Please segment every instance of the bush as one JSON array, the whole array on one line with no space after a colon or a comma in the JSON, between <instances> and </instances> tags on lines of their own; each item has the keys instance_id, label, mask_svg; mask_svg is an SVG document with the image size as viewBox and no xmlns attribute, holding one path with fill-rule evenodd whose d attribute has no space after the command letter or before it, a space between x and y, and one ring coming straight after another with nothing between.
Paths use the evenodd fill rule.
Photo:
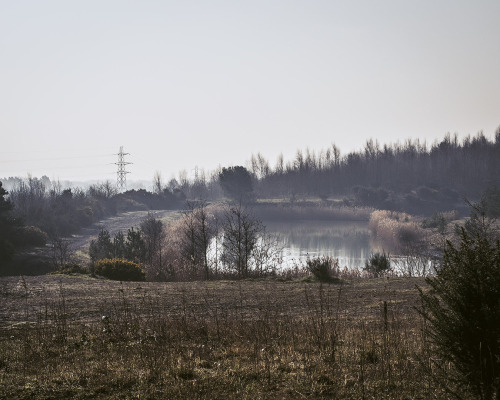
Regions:
<instances>
[{"instance_id":1,"label":"bush","mask_svg":"<svg viewBox=\"0 0 500 400\"><path fill-rule=\"evenodd\" d=\"M92 261L94 262L98 260L111 258L113 255L113 244L111 240L111 237L108 231L104 229L101 229L96 240L92 240L89 247L89 255Z\"/></svg>"},{"instance_id":2,"label":"bush","mask_svg":"<svg viewBox=\"0 0 500 400\"><path fill-rule=\"evenodd\" d=\"M74 263L69 263L61 266L57 271L57 273L68 274L88 274L89 272L87 269L78 264Z\"/></svg>"},{"instance_id":3,"label":"bush","mask_svg":"<svg viewBox=\"0 0 500 400\"><path fill-rule=\"evenodd\" d=\"M102 259L94 263L93 272L95 275L99 275L113 280L126 281L145 281L145 272L141 269L139 265L133 262L122 259Z\"/></svg>"},{"instance_id":4,"label":"bush","mask_svg":"<svg viewBox=\"0 0 500 400\"><path fill-rule=\"evenodd\" d=\"M439 232L444 231L446 230L446 226L448 222L447 220L442 213L435 213L429 218L425 218L422 222L421 226L425 229L433 228L438 230Z\"/></svg>"},{"instance_id":5,"label":"bush","mask_svg":"<svg viewBox=\"0 0 500 400\"><path fill-rule=\"evenodd\" d=\"M22 247L31 246L44 246L47 242L48 238L47 234L37 227L33 226L21 226L14 229L12 239L15 245Z\"/></svg>"},{"instance_id":6,"label":"bush","mask_svg":"<svg viewBox=\"0 0 500 400\"><path fill-rule=\"evenodd\" d=\"M313 274L314 277L321 282L331 282L338 281L339 270L338 265L338 261L332 257L324 256L322 257L315 257L306 261L308 271Z\"/></svg>"},{"instance_id":7,"label":"bush","mask_svg":"<svg viewBox=\"0 0 500 400\"><path fill-rule=\"evenodd\" d=\"M436 229L437 232L441 234L446 234L447 226L449 222L458 218L458 213L455 211L451 211L449 212L442 212L434 213L430 218L424 218L421 224L422 228L427 229Z\"/></svg>"},{"instance_id":8,"label":"bush","mask_svg":"<svg viewBox=\"0 0 500 400\"><path fill-rule=\"evenodd\" d=\"M418 197L423 200L431 201L436 200L438 192L438 191L425 186L420 186L422 187L417 188L416 192Z\"/></svg>"},{"instance_id":9,"label":"bush","mask_svg":"<svg viewBox=\"0 0 500 400\"><path fill-rule=\"evenodd\" d=\"M378 277L391 270L389 255L384 252L382 253L376 253L371 255L369 259L365 263L364 270L377 277Z\"/></svg>"},{"instance_id":10,"label":"bush","mask_svg":"<svg viewBox=\"0 0 500 400\"><path fill-rule=\"evenodd\" d=\"M444 252L443 264L434 277L425 279L432 290L425 292L419 288L423 307L419 311L426 322L424 330L429 340L434 346L434 371L441 371L441 381L457 384L465 391L469 391L476 398L488 400L500 399L500 242L493 240L484 218L471 218L475 229L461 228L461 244L455 248L449 241Z\"/></svg>"},{"instance_id":11,"label":"bush","mask_svg":"<svg viewBox=\"0 0 500 400\"><path fill-rule=\"evenodd\" d=\"M369 224L369 228L373 236L382 247L392 252L401 252L410 245L414 247L426 240L427 233L416 219L405 213L378 210L371 213Z\"/></svg>"},{"instance_id":12,"label":"bush","mask_svg":"<svg viewBox=\"0 0 500 400\"><path fill-rule=\"evenodd\" d=\"M482 195L481 199L484 205L485 209L487 215L492 218L496 218L500 217L500 190L495 185L486 189Z\"/></svg>"},{"instance_id":13,"label":"bush","mask_svg":"<svg viewBox=\"0 0 500 400\"><path fill-rule=\"evenodd\" d=\"M384 202L388 199L389 193L386 189L380 188L375 188L359 186L355 186L353 190L357 203L361 205L375 207L383 207Z\"/></svg>"}]
</instances>

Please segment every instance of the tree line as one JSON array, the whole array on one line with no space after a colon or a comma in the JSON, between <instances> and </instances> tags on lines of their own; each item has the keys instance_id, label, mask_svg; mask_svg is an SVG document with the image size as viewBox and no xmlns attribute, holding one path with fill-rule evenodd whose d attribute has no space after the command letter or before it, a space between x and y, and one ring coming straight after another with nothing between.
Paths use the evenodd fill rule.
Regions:
<instances>
[{"instance_id":1,"label":"tree line","mask_svg":"<svg viewBox=\"0 0 500 400\"><path fill-rule=\"evenodd\" d=\"M180 190L171 191L165 187L161 192L153 193L142 189L118 193L114 185L109 181L89 186L86 190L79 188L64 188L57 182L52 182L47 178L39 178L28 176L27 180L16 179L16 185L9 191L5 190L0 181L0 272L11 263L15 254L24 249L49 244L52 250L52 264L59 264L67 252L67 245L63 238L77 232L81 229L105 218L124 211L141 210L170 209L183 208L186 198Z\"/></svg>"},{"instance_id":2,"label":"tree line","mask_svg":"<svg viewBox=\"0 0 500 400\"><path fill-rule=\"evenodd\" d=\"M11 227L3 229L5 254L10 254L17 248L53 241L76 232L81 228L120 212L134 210L183 209L187 199L203 199L209 201L218 201L224 198L239 201L251 202L258 199L279 198L292 202L301 195L318 197L326 201L331 196L343 198L343 205L366 206L381 209L431 215L439 211L446 211L460 207L463 197L476 199L488 188L500 187L500 127L491 141L482 133L459 140L457 135L449 135L429 146L424 142L409 139L402 143L380 145L377 141L369 139L362 150L342 155L336 144L317 153L309 151L297 151L295 158L286 162L281 155L274 166L260 154L252 155L246 166L222 167L209 173L197 168L194 179L189 179L184 171L164 185L158 172L153 179L153 192L142 189L117 193L115 186L109 181L92 185L87 188L63 188L59 182L52 182L46 177L8 178L7 182L12 186L9 192L2 195L8 205L3 212L3 225Z\"/></svg>"},{"instance_id":3,"label":"tree line","mask_svg":"<svg viewBox=\"0 0 500 400\"><path fill-rule=\"evenodd\" d=\"M445 135L443 139L430 145L417 139L409 139L401 143L380 145L378 141L369 138L361 150L342 155L340 150L335 144L318 152L298 150L294 158L286 162L281 154L274 165L259 153L252 156L245 166L232 167L240 176L239 183L251 186L251 193L254 198L281 198L292 201L303 195L326 199L330 196L344 196L349 204L371 206L377 208L418 213L430 213L441 209L448 210L464 197L477 198L487 187L500 186L500 127L491 141L482 132L459 140L458 135ZM223 196L235 197L220 178L227 174L228 168L221 168L210 173L199 172L190 181L184 171L179 176L179 180L173 179L169 184L179 187L188 197L215 200ZM250 178L250 183L242 170L246 170Z\"/></svg>"}]
</instances>

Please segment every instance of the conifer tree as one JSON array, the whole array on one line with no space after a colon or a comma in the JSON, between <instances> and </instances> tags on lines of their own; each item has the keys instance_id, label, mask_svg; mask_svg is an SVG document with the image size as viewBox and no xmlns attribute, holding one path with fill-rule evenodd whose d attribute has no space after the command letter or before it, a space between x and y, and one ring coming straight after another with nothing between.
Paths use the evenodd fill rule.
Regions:
<instances>
[{"instance_id":1,"label":"conifer tree","mask_svg":"<svg viewBox=\"0 0 500 400\"><path fill-rule=\"evenodd\" d=\"M443 264L434 277L426 278L430 291L419 289L423 307L419 311L426 321L425 330L436 354L435 360L436 371L445 371L446 379L477 398L491 400L500 398L500 243L492 233L490 221L486 220L484 214L475 209L472 213L468 225L460 231L461 241L457 247L448 242L444 254Z\"/></svg>"}]
</instances>

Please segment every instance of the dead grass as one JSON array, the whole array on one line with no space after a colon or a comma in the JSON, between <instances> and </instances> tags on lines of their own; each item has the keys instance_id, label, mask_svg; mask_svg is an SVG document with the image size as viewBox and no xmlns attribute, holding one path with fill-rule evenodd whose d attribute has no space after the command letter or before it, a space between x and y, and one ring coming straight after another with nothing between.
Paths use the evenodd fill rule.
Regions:
<instances>
[{"instance_id":1,"label":"dead grass","mask_svg":"<svg viewBox=\"0 0 500 400\"><path fill-rule=\"evenodd\" d=\"M320 202L307 202L294 204L286 203L279 203L268 202L264 203L258 203L254 208L255 214L261 219L265 221L276 220L284 220L288 221L301 220L315 220L354 221L368 221L373 210L372 208L364 207L349 207L334 203L324 204Z\"/></svg>"},{"instance_id":2,"label":"dead grass","mask_svg":"<svg viewBox=\"0 0 500 400\"><path fill-rule=\"evenodd\" d=\"M387 251L399 254L410 245L415 245L428 241L429 232L421 227L421 220L408 214L400 212L380 210L376 210L371 213L369 223L369 227L375 242L376 242Z\"/></svg>"},{"instance_id":3,"label":"dead grass","mask_svg":"<svg viewBox=\"0 0 500 400\"><path fill-rule=\"evenodd\" d=\"M380 399L447 398L440 388L433 383L418 360L428 358L419 326L421 322L413 308L419 298L415 286L424 284L422 279L397 278L365 280L361 279L340 285L264 280L170 283L122 283L77 276L42 276L22 278L0 278L0 398L17 399L128 399L189 398L296 399L311 398Z\"/></svg>"}]
</instances>

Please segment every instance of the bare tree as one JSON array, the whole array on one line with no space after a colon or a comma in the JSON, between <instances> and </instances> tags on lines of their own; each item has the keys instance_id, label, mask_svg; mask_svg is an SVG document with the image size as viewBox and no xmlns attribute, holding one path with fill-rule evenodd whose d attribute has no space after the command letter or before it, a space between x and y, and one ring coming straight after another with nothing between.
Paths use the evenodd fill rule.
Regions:
<instances>
[{"instance_id":1,"label":"bare tree","mask_svg":"<svg viewBox=\"0 0 500 400\"><path fill-rule=\"evenodd\" d=\"M163 190L163 183L162 179L161 172L157 170L154 175L153 180L153 189L154 193L159 194L161 194Z\"/></svg>"},{"instance_id":2,"label":"bare tree","mask_svg":"<svg viewBox=\"0 0 500 400\"><path fill-rule=\"evenodd\" d=\"M53 265L56 269L60 268L66 264L70 263L72 258L72 254L70 250L70 242L62 237L55 235L51 237L49 244L50 248L50 257Z\"/></svg>"},{"instance_id":3,"label":"bare tree","mask_svg":"<svg viewBox=\"0 0 500 400\"><path fill-rule=\"evenodd\" d=\"M100 183L90 186L88 190L88 195L95 198L102 199L108 199L115 195L117 192L116 186L112 184L110 180L106 180L104 183Z\"/></svg>"},{"instance_id":4,"label":"bare tree","mask_svg":"<svg viewBox=\"0 0 500 400\"><path fill-rule=\"evenodd\" d=\"M258 242L259 236L263 231L263 227L260 221L252 217L248 211L240 204L236 206L230 206L225 210L224 215L222 252L222 260L228 269L236 273L240 277L247 277L251 269L251 265Z\"/></svg>"},{"instance_id":5,"label":"bare tree","mask_svg":"<svg viewBox=\"0 0 500 400\"><path fill-rule=\"evenodd\" d=\"M264 227L261 233L260 232L258 241L252 255L254 267L255 271L260 275L264 275L270 273L274 273L279 266L283 263L283 248L279 243L279 239L276 235L271 235L265 232Z\"/></svg>"},{"instance_id":6,"label":"bare tree","mask_svg":"<svg viewBox=\"0 0 500 400\"><path fill-rule=\"evenodd\" d=\"M215 222L214 217L209 214L207 209L207 205L205 201L195 202L188 202L188 209L183 215L183 223L181 247L182 247L181 253L184 260L185 264L189 265L193 278L199 274L198 268L201 269L205 279L209 279L211 270L211 262L209 253L211 242L216 233Z\"/></svg>"},{"instance_id":7,"label":"bare tree","mask_svg":"<svg viewBox=\"0 0 500 400\"><path fill-rule=\"evenodd\" d=\"M276 163L275 169L275 173L279 175L283 174L285 170L284 163L284 158L282 152L278 157Z\"/></svg>"}]
</instances>

